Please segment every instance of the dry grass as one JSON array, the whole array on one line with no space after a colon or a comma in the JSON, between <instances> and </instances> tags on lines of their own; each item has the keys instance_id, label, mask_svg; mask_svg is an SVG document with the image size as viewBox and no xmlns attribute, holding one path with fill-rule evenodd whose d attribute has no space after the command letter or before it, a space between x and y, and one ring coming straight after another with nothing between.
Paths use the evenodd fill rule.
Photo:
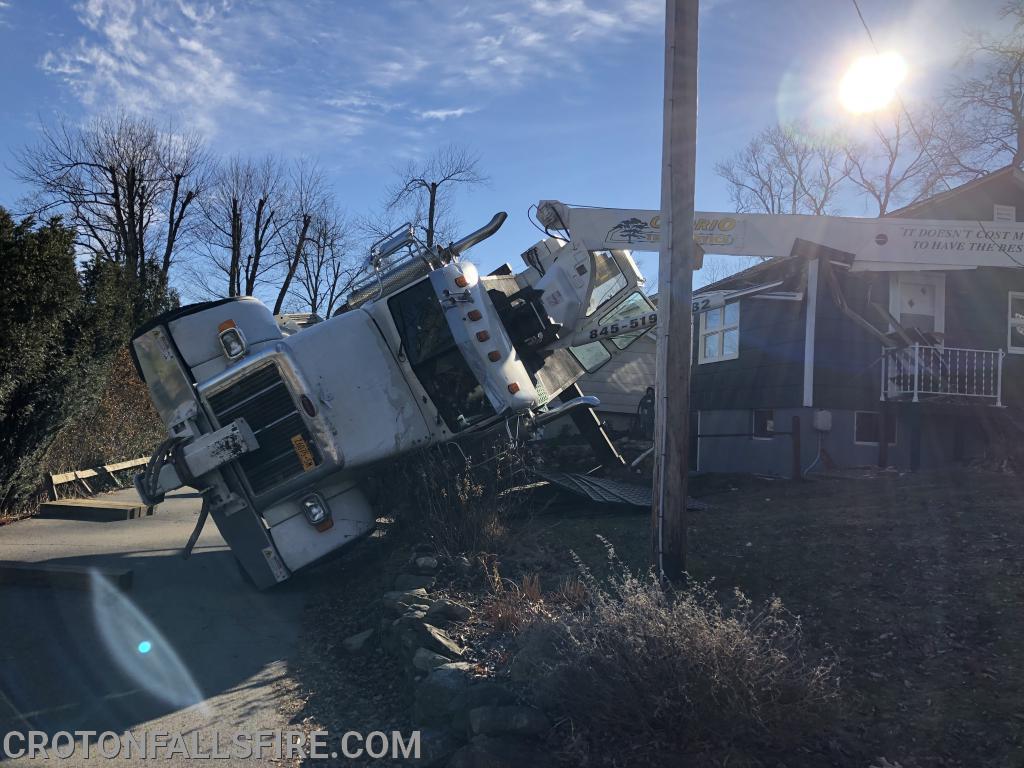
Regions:
<instances>
[{"instance_id":1,"label":"dry grass","mask_svg":"<svg viewBox=\"0 0 1024 768\"><path fill-rule=\"evenodd\" d=\"M535 574L524 576L519 584L501 576L496 559L492 557L486 560L484 565L490 594L482 604L482 616L494 632L502 634L516 634L531 621L542 598L539 575Z\"/></svg>"},{"instance_id":2,"label":"dry grass","mask_svg":"<svg viewBox=\"0 0 1024 768\"><path fill-rule=\"evenodd\" d=\"M731 605L722 605L707 587L696 585L674 594L664 592L653 577L639 577L618 562L613 549L605 541L614 570L610 581L600 582L581 564L581 587L589 593L589 603L582 612L537 611L534 625L552 638L553 658L541 665L534 684L536 696L570 724L576 735L576 748L609 764L658 765L665 755L694 755L727 747L764 755L765 751L793 749L818 732L838 703L838 678L833 665L809 660L802 649L800 624L775 598L757 607L737 590Z\"/></svg>"}]
</instances>

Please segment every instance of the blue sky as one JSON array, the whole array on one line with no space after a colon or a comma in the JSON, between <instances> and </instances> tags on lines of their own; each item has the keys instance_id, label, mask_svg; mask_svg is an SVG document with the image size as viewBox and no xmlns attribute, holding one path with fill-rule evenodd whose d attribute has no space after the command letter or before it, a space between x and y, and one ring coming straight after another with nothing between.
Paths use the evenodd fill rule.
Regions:
<instances>
[{"instance_id":1,"label":"blue sky","mask_svg":"<svg viewBox=\"0 0 1024 768\"><path fill-rule=\"evenodd\" d=\"M465 230L474 229L498 209L511 214L503 230L473 254L484 268L512 260L538 238L526 217L527 206L545 197L594 206L658 207L662 120L663 4L655 0L480 0L471 3L436 0L304 0L300 2L221 0L0 0L0 141L5 167L0 168L0 204L13 206L23 191L10 173L10 150L32 141L40 123L62 112L76 120L113 105L167 117L204 131L213 148L224 153L277 153L318 158L343 206L354 215L377 211L396 167L451 141L478 151L491 184L458 199L456 215ZM697 205L702 210L730 210L727 188L713 173L714 164L740 148L756 131L777 120L803 119L820 126L843 125L834 87L850 58L870 51L851 2L835 0L781 2L706 0L702 3ZM882 48L900 50L911 65L903 95L913 100L934 90L954 65L965 29L996 29L1000 2L862 0L861 6ZM657 257L641 259L649 272Z\"/></svg>"}]
</instances>

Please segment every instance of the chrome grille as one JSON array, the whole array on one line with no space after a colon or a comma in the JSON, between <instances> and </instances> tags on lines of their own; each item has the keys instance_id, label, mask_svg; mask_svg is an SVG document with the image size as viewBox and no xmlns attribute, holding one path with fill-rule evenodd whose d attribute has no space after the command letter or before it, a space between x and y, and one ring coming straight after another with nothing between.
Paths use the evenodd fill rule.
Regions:
<instances>
[{"instance_id":1,"label":"chrome grille","mask_svg":"<svg viewBox=\"0 0 1024 768\"><path fill-rule=\"evenodd\" d=\"M258 450L243 455L237 461L253 492L259 494L303 472L304 468L294 442L300 438L308 447L316 465L320 464L320 455L275 364L269 364L236 381L226 388L208 396L207 400L219 424L223 426L238 418L244 418L254 433L259 443Z\"/></svg>"}]
</instances>

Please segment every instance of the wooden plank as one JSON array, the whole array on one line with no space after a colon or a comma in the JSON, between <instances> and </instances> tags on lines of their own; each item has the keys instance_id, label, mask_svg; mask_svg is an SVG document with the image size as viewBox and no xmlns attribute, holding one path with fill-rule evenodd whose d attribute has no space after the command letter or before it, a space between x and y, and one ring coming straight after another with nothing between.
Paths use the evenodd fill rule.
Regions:
<instances>
[{"instance_id":1,"label":"wooden plank","mask_svg":"<svg viewBox=\"0 0 1024 768\"><path fill-rule=\"evenodd\" d=\"M151 457L142 457L135 459L103 465L99 467L62 473L56 473L49 476L51 485L55 486L74 481L100 476L100 471L111 473L144 465L149 461Z\"/></svg>"},{"instance_id":2,"label":"wooden plank","mask_svg":"<svg viewBox=\"0 0 1024 768\"><path fill-rule=\"evenodd\" d=\"M32 563L0 561L0 585L9 586L39 586L43 587L90 590L92 585L92 573L95 572L104 577L113 586L123 591L131 589L133 578L133 569L99 568L81 565L63 565L44 562Z\"/></svg>"},{"instance_id":3,"label":"wooden plank","mask_svg":"<svg viewBox=\"0 0 1024 768\"><path fill-rule=\"evenodd\" d=\"M51 480L53 484L58 485L86 478L98 476L98 471L91 469L86 470L78 470L65 473L51 475Z\"/></svg>"},{"instance_id":4,"label":"wooden plank","mask_svg":"<svg viewBox=\"0 0 1024 768\"><path fill-rule=\"evenodd\" d=\"M134 519L146 516L146 507L140 502L128 502L105 499L101 498L67 499L42 503L40 507L39 517L45 518L102 521L116 521Z\"/></svg>"},{"instance_id":5,"label":"wooden plank","mask_svg":"<svg viewBox=\"0 0 1024 768\"><path fill-rule=\"evenodd\" d=\"M144 465L148 463L151 457L143 457L137 459L109 464L103 466L103 469L109 472L114 472Z\"/></svg>"}]
</instances>

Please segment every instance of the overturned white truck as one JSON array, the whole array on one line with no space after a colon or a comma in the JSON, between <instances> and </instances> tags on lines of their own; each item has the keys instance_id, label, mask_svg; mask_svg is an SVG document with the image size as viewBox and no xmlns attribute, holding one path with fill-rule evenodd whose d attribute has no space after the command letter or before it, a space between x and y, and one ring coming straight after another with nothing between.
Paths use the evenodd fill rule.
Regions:
<instances>
[{"instance_id":1,"label":"overturned white truck","mask_svg":"<svg viewBox=\"0 0 1024 768\"><path fill-rule=\"evenodd\" d=\"M187 306L162 315L136 331L131 350L169 435L135 484L146 503L157 503L171 490L189 485L203 492L203 512L185 552L190 552L208 513L255 586L267 588L372 530L376 519L359 483L377 463L416 449L498 427L512 417L542 422L569 409L582 429L615 456L591 409L597 400L582 397L575 381L654 325L654 309L640 289L643 280L628 250L592 250L549 237L522 254L527 269L515 274L508 265L485 276L460 254L497 231L507 216L500 212L485 227L446 247L425 247L407 225L375 245L370 254L371 274L335 316L291 334L281 328L269 310L255 298L241 297ZM639 318L631 333L621 334L616 318ZM560 408L548 408L557 396Z\"/></svg>"}]
</instances>

